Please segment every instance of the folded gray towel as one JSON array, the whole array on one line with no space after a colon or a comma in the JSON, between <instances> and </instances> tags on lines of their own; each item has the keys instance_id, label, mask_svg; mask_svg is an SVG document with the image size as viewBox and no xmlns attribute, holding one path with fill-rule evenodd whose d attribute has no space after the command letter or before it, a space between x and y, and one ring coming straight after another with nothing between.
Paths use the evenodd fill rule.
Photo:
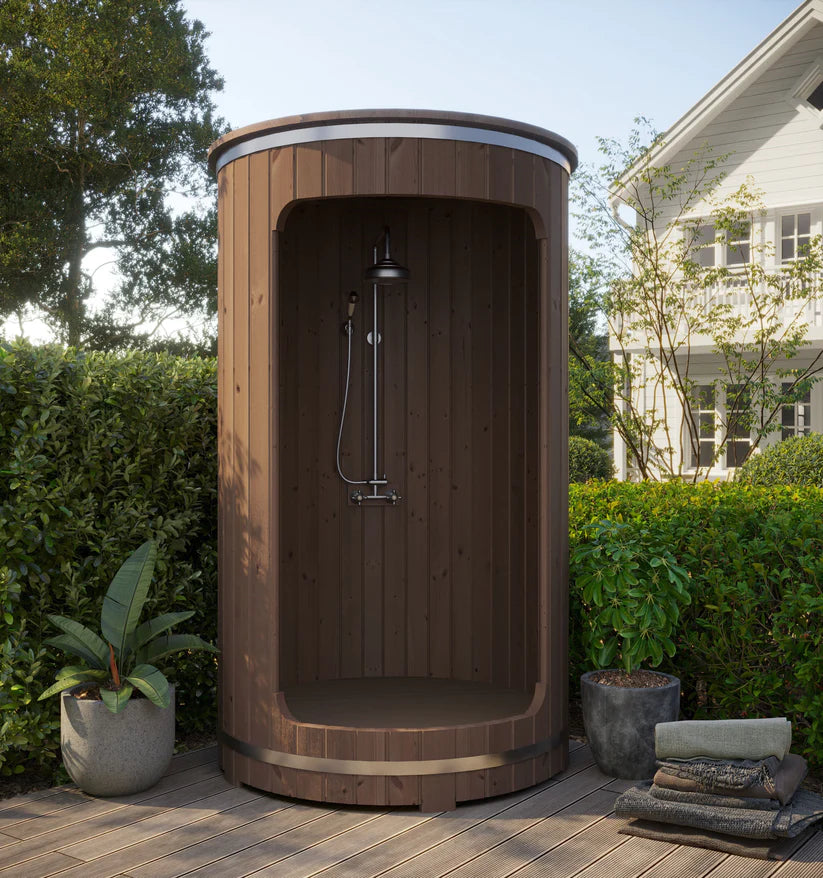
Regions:
<instances>
[{"instance_id":1,"label":"folded gray towel","mask_svg":"<svg viewBox=\"0 0 823 878\"><path fill-rule=\"evenodd\" d=\"M823 819L823 797L803 790L796 794L791 804L783 806L777 811L769 811L690 804L679 802L662 801L650 795L650 782L643 782L628 790L617 798L614 808L616 815L623 817L649 820L748 838L764 839L789 838L797 836L809 826Z\"/></svg>"},{"instance_id":2,"label":"folded gray towel","mask_svg":"<svg viewBox=\"0 0 823 878\"><path fill-rule=\"evenodd\" d=\"M767 839L738 839L709 831L642 820L633 820L617 831L622 834L637 836L667 842L678 845L686 845L710 849L746 857L779 861L788 859L816 830L811 826L795 838Z\"/></svg>"},{"instance_id":3,"label":"folded gray towel","mask_svg":"<svg viewBox=\"0 0 823 878\"><path fill-rule=\"evenodd\" d=\"M692 792L662 787L653 782L649 792L652 796L663 801L670 801L701 805L771 811L779 810L780 804L776 799L754 798L748 798L699 792Z\"/></svg>"},{"instance_id":4,"label":"folded gray towel","mask_svg":"<svg viewBox=\"0 0 823 878\"><path fill-rule=\"evenodd\" d=\"M803 757L790 753L781 761L772 756L762 760L724 760L700 759L659 761L654 781L657 786L687 792L711 793L717 795L731 795L756 799L775 799L784 805L789 803L807 774L807 763Z\"/></svg>"},{"instance_id":5,"label":"folded gray towel","mask_svg":"<svg viewBox=\"0 0 823 878\"><path fill-rule=\"evenodd\" d=\"M659 723L655 726L655 747L657 759L664 760L672 758L687 759L701 756L718 759L750 759L757 760L772 756L782 760L791 748L791 723L783 717L775 718L720 720Z\"/></svg>"}]
</instances>

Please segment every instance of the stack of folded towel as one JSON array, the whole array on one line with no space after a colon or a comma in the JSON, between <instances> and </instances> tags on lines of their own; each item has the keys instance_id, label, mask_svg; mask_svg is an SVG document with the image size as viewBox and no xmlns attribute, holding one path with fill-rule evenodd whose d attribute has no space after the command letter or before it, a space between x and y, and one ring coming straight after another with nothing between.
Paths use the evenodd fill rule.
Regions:
<instances>
[{"instance_id":1,"label":"stack of folded towel","mask_svg":"<svg viewBox=\"0 0 823 878\"><path fill-rule=\"evenodd\" d=\"M823 818L823 798L799 788L808 771L804 758L790 753L792 724L784 718L675 722L658 724L655 729L655 747L658 769L652 782L642 782L621 795L615 803L616 815L633 819L619 832L766 859L786 859Z\"/></svg>"}]
</instances>

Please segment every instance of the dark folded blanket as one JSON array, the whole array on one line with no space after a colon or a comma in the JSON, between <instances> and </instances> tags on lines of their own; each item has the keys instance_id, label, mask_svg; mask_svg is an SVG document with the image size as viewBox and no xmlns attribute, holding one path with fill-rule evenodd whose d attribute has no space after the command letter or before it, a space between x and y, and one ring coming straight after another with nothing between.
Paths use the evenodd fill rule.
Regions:
<instances>
[{"instance_id":1,"label":"dark folded blanket","mask_svg":"<svg viewBox=\"0 0 823 878\"><path fill-rule=\"evenodd\" d=\"M777 811L780 807L780 803L774 799L747 798L743 797L726 795L719 795L708 793L684 791L659 786L653 782L649 792L655 798L666 801L681 802L691 804L770 811Z\"/></svg>"},{"instance_id":2,"label":"dark folded blanket","mask_svg":"<svg viewBox=\"0 0 823 878\"><path fill-rule=\"evenodd\" d=\"M642 820L632 820L618 831L622 834L637 836L667 842L710 849L746 857L770 860L787 860L815 831L814 827L809 828L795 838L783 838L775 840L741 839L709 831Z\"/></svg>"},{"instance_id":3,"label":"dark folded blanket","mask_svg":"<svg viewBox=\"0 0 823 878\"><path fill-rule=\"evenodd\" d=\"M653 780L657 786L687 792L694 792L762 799L775 799L784 805L789 803L807 774L807 765L804 758L795 754L789 754L781 761L772 756L762 760L727 760L699 759L658 761L658 769Z\"/></svg>"},{"instance_id":4,"label":"dark folded blanket","mask_svg":"<svg viewBox=\"0 0 823 878\"><path fill-rule=\"evenodd\" d=\"M702 805L660 800L650 794L651 783L643 782L621 794L615 802L615 813L622 817L649 820L748 838L762 839L793 838L818 821L823 820L823 797L801 789L794 797L792 803L773 811Z\"/></svg>"}]
</instances>

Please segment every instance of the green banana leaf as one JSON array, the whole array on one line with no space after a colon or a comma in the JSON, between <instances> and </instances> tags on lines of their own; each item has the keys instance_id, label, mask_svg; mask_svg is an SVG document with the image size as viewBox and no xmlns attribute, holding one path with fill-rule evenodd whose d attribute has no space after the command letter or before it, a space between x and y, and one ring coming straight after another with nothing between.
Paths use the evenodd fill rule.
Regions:
<instances>
[{"instance_id":1,"label":"green banana leaf","mask_svg":"<svg viewBox=\"0 0 823 878\"><path fill-rule=\"evenodd\" d=\"M78 673L78 674L61 678L38 697L38 701L84 682L88 682L97 678L91 677L85 673Z\"/></svg>"},{"instance_id":2,"label":"green banana leaf","mask_svg":"<svg viewBox=\"0 0 823 878\"><path fill-rule=\"evenodd\" d=\"M107 644L95 633L78 622L60 615L47 614L47 618L53 625L61 630L75 641L96 659L91 663L95 666L104 668L108 666L109 656L109 650Z\"/></svg>"},{"instance_id":3,"label":"green banana leaf","mask_svg":"<svg viewBox=\"0 0 823 878\"><path fill-rule=\"evenodd\" d=\"M116 658L120 662L125 655L129 640L136 629L140 614L147 595L155 564L157 551L156 543L151 539L144 543L123 563L111 583L104 598L101 616L101 627L104 638L114 646Z\"/></svg>"},{"instance_id":4,"label":"green banana leaf","mask_svg":"<svg viewBox=\"0 0 823 878\"><path fill-rule=\"evenodd\" d=\"M70 635L65 634L49 638L43 642L47 645L52 646L63 652L82 659L89 666L93 668L101 669L101 663L96 655L89 650L78 640Z\"/></svg>"},{"instance_id":5,"label":"green banana leaf","mask_svg":"<svg viewBox=\"0 0 823 878\"><path fill-rule=\"evenodd\" d=\"M127 683L123 683L119 690L114 690L106 689L101 687L100 691L101 697L103 702L110 711L115 714L119 713L127 704L133 692L133 687Z\"/></svg>"},{"instance_id":6,"label":"green banana leaf","mask_svg":"<svg viewBox=\"0 0 823 878\"><path fill-rule=\"evenodd\" d=\"M155 664L165 657L178 651L191 650L204 650L216 653L220 651L196 635L190 634L172 634L159 637L139 650L136 657L137 663Z\"/></svg>"},{"instance_id":7,"label":"green banana leaf","mask_svg":"<svg viewBox=\"0 0 823 878\"><path fill-rule=\"evenodd\" d=\"M153 703L159 707L164 708L170 706L170 693L168 680L157 668L149 664L139 664L126 679L137 688Z\"/></svg>"},{"instance_id":8,"label":"green banana leaf","mask_svg":"<svg viewBox=\"0 0 823 878\"><path fill-rule=\"evenodd\" d=\"M163 614L140 625L135 631L131 643L131 648L136 652L159 635L173 626L189 619L194 615L194 611L182 611Z\"/></svg>"},{"instance_id":9,"label":"green banana leaf","mask_svg":"<svg viewBox=\"0 0 823 878\"><path fill-rule=\"evenodd\" d=\"M90 680L98 680L103 681L109 678L109 671L105 669L90 669L84 666L76 665L66 666L56 672L56 679L61 679L65 677L83 675Z\"/></svg>"}]
</instances>

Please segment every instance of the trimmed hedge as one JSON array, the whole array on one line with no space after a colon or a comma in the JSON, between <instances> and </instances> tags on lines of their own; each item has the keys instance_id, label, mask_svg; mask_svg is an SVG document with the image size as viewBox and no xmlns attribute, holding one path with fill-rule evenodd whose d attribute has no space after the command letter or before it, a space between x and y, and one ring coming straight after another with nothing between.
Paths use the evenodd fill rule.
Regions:
<instances>
[{"instance_id":1,"label":"trimmed hedge","mask_svg":"<svg viewBox=\"0 0 823 878\"><path fill-rule=\"evenodd\" d=\"M751 456L736 473L735 482L754 485L807 485L823 487L823 434L813 433L807 436L792 437L767 448L761 453Z\"/></svg>"},{"instance_id":2,"label":"trimmed hedge","mask_svg":"<svg viewBox=\"0 0 823 878\"><path fill-rule=\"evenodd\" d=\"M573 547L582 539L581 529L588 523L608 518L655 531L690 574L692 604L683 610L675 641L678 652L660 668L681 677L685 717L706 718L785 715L793 721L795 749L819 769L823 766L823 490L816 488L758 487L736 484L631 483L570 485L570 540ZM570 668L572 692L579 691L579 675L588 668L580 637L588 611L571 570Z\"/></svg>"},{"instance_id":3,"label":"trimmed hedge","mask_svg":"<svg viewBox=\"0 0 823 878\"><path fill-rule=\"evenodd\" d=\"M611 455L604 449L591 440L583 437L575 436L570 436L568 449L569 463L569 482L584 482L594 479L612 479L614 472Z\"/></svg>"},{"instance_id":4,"label":"trimmed hedge","mask_svg":"<svg viewBox=\"0 0 823 878\"><path fill-rule=\"evenodd\" d=\"M44 614L63 613L96 625L104 589L126 555L149 536L159 541L159 558L147 613L193 608L197 615L184 627L214 642L216 635L216 362L142 353L122 356L16 345L0 354L0 772L55 767L59 743L58 700L36 701L63 660L40 646L52 634ZM607 518L654 532L689 572L692 604L684 609L675 638L678 652L661 666L682 678L684 715L699 717L786 715L794 722L796 751L803 752L819 770L823 765L823 490L817 488L755 487L739 484L643 484L594 482L570 486L570 542L578 545L584 526ZM178 726L182 733L215 728L216 663L213 656L195 652L177 664ZM572 691L577 692L579 674L588 668L581 637L587 610L572 574L570 644Z\"/></svg>"},{"instance_id":5,"label":"trimmed hedge","mask_svg":"<svg viewBox=\"0 0 823 878\"><path fill-rule=\"evenodd\" d=\"M59 699L35 700L52 681L62 658L40 646L53 633L44 614L63 613L98 629L100 604L107 585L126 556L150 536L158 541L158 561L145 615L192 608L196 614L183 628L214 643L216 636L216 361L143 353L117 355L17 345L0 351L0 626L0 770L4 773L53 767L59 746ZM176 662L178 730L186 732L215 728L216 661L214 655L195 652Z\"/></svg>"}]
</instances>

